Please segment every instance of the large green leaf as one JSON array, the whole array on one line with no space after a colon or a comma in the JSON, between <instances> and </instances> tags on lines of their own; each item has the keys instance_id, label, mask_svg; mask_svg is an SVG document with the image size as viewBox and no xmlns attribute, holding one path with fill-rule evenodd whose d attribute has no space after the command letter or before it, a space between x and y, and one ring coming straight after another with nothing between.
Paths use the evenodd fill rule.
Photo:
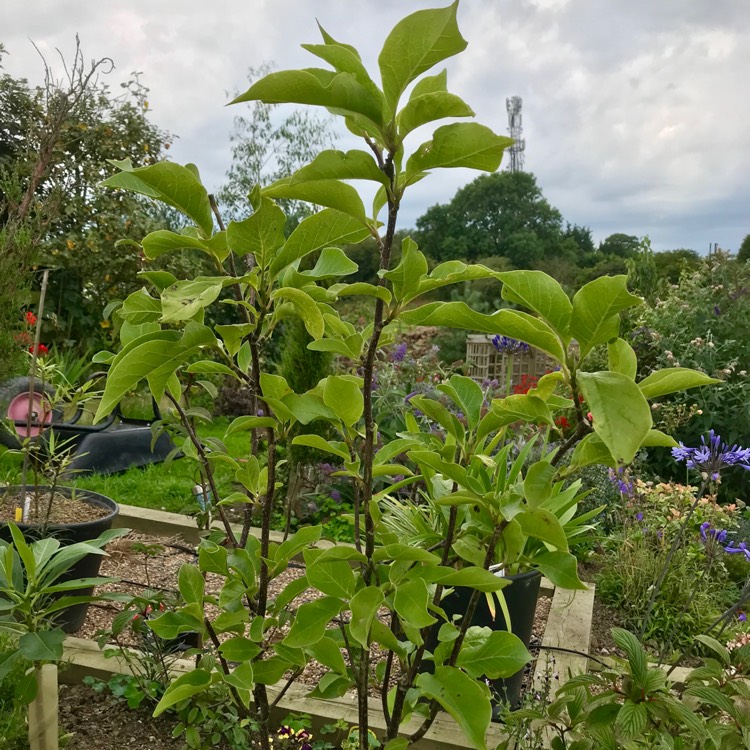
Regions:
<instances>
[{"instance_id":1,"label":"large green leaf","mask_svg":"<svg viewBox=\"0 0 750 750\"><path fill-rule=\"evenodd\" d=\"M494 592L500 590L510 583L508 579L497 576L478 565L464 568L458 570L443 566L428 565L416 568L409 573L409 577L413 579L418 578L430 583L439 583L445 586L462 586L472 588L484 592ZM459 546L457 541L455 546Z\"/></svg>"},{"instance_id":2,"label":"large green leaf","mask_svg":"<svg viewBox=\"0 0 750 750\"><path fill-rule=\"evenodd\" d=\"M619 373L606 371L593 373L578 373L578 380L593 417L593 428L618 463L631 463L652 426L651 410L639 387L627 376Z\"/></svg>"},{"instance_id":3,"label":"large green leaf","mask_svg":"<svg viewBox=\"0 0 750 750\"><path fill-rule=\"evenodd\" d=\"M55 629L24 633L19 640L19 649L23 658L31 662L40 662L44 661L55 662L61 660L63 655L63 642L66 634L59 627Z\"/></svg>"},{"instance_id":4,"label":"large green leaf","mask_svg":"<svg viewBox=\"0 0 750 750\"><path fill-rule=\"evenodd\" d=\"M314 434L304 434L296 436L293 440L291 444L306 446L324 452L332 454L346 461L352 460L345 443L325 440L322 436Z\"/></svg>"},{"instance_id":5,"label":"large green leaf","mask_svg":"<svg viewBox=\"0 0 750 750\"><path fill-rule=\"evenodd\" d=\"M436 618L429 614L428 608L429 592L425 581L415 579L397 585L393 605L396 611L406 625L417 628L423 628L436 622Z\"/></svg>"},{"instance_id":6,"label":"large green leaf","mask_svg":"<svg viewBox=\"0 0 750 750\"><path fill-rule=\"evenodd\" d=\"M106 381L105 390L95 416L96 422L111 412L125 394L137 385L143 378L148 378L152 392L157 399L162 396L168 379L180 365L207 346L215 344L216 340L210 328L191 322L186 327L182 335L176 331L164 331L157 334L149 334L134 341L121 351L114 359Z\"/></svg>"},{"instance_id":7,"label":"large green leaf","mask_svg":"<svg viewBox=\"0 0 750 750\"><path fill-rule=\"evenodd\" d=\"M205 581L198 567L191 564L185 563L179 568L178 579L178 587L181 595L184 601L189 604L194 603L202 606L205 585Z\"/></svg>"},{"instance_id":8,"label":"large green leaf","mask_svg":"<svg viewBox=\"0 0 750 750\"><path fill-rule=\"evenodd\" d=\"M255 259L257 266L262 269L268 268L276 252L284 243L284 230L286 218L283 211L268 198L263 198L259 207L252 215L243 221L229 223L226 234L228 247L237 255L251 254Z\"/></svg>"},{"instance_id":9,"label":"large green leaf","mask_svg":"<svg viewBox=\"0 0 750 750\"><path fill-rule=\"evenodd\" d=\"M564 589L585 590L586 586L579 578L577 570L577 559L570 552L559 551L546 551L536 556L533 561L535 567L553 583L557 586Z\"/></svg>"},{"instance_id":10,"label":"large green leaf","mask_svg":"<svg viewBox=\"0 0 750 750\"><path fill-rule=\"evenodd\" d=\"M422 674L417 677L416 685L426 696L435 700L452 716L462 729L472 747L478 750L487 750L485 736L489 727L492 715L489 693L487 686L475 680L457 668L445 666L435 667L434 675Z\"/></svg>"},{"instance_id":11,"label":"large green leaf","mask_svg":"<svg viewBox=\"0 0 750 750\"><path fill-rule=\"evenodd\" d=\"M304 201L334 209L353 217L365 224L367 219L363 203L356 189L342 181L333 179L315 181L291 182L291 178L284 178L263 189L263 195L272 198L283 198Z\"/></svg>"},{"instance_id":12,"label":"large green leaf","mask_svg":"<svg viewBox=\"0 0 750 750\"><path fill-rule=\"evenodd\" d=\"M533 424L552 424L552 415L545 401L538 397L527 394L515 394L501 399L493 400L492 405L493 413L497 415L500 420L500 426L520 421Z\"/></svg>"},{"instance_id":13,"label":"large green leaf","mask_svg":"<svg viewBox=\"0 0 750 750\"><path fill-rule=\"evenodd\" d=\"M386 102L391 113L395 112L400 98L409 83L441 61L459 53L466 48L467 43L460 34L456 19L458 1L445 8L421 10L411 14L399 22L392 30L386 39L378 59Z\"/></svg>"},{"instance_id":14,"label":"large green leaf","mask_svg":"<svg viewBox=\"0 0 750 750\"><path fill-rule=\"evenodd\" d=\"M363 588L352 597L350 604L351 618L349 627L351 638L364 648L369 648L370 631L378 609L384 601L384 597L380 588L370 586Z\"/></svg>"},{"instance_id":15,"label":"large green leaf","mask_svg":"<svg viewBox=\"0 0 750 750\"><path fill-rule=\"evenodd\" d=\"M224 278L200 277L190 280L178 281L161 292L161 305L162 311L161 322L168 323L177 323L193 319L202 310L214 302L219 296L224 284Z\"/></svg>"},{"instance_id":16,"label":"large green leaf","mask_svg":"<svg viewBox=\"0 0 750 750\"><path fill-rule=\"evenodd\" d=\"M363 413L364 403L361 378L342 375L340 376L330 376L325 379L323 389L323 396L324 402L342 421L346 426L350 427L357 423Z\"/></svg>"},{"instance_id":17,"label":"large green leaf","mask_svg":"<svg viewBox=\"0 0 750 750\"><path fill-rule=\"evenodd\" d=\"M571 458L571 466L577 468L582 468L589 465L598 464L614 468L618 465L611 453L600 437L595 434L588 434L576 445Z\"/></svg>"},{"instance_id":18,"label":"large green leaf","mask_svg":"<svg viewBox=\"0 0 750 750\"><path fill-rule=\"evenodd\" d=\"M469 377L457 375L453 375L448 382L437 386L439 390L449 395L465 416L470 429L475 428L479 422L484 401L484 393L479 384Z\"/></svg>"},{"instance_id":19,"label":"large green leaf","mask_svg":"<svg viewBox=\"0 0 750 750\"><path fill-rule=\"evenodd\" d=\"M112 162L122 171L101 182L100 186L121 188L157 199L179 210L193 220L203 231L207 237L211 237L213 225L213 215L207 192L194 171L184 166L171 162L161 162L150 166L133 169L128 159L121 162Z\"/></svg>"},{"instance_id":20,"label":"large green leaf","mask_svg":"<svg viewBox=\"0 0 750 750\"><path fill-rule=\"evenodd\" d=\"M318 154L312 162L296 171L292 176L290 183L294 185L301 182L327 180L365 179L379 182L388 185L388 179L377 165L372 154L361 150L350 150L346 152L335 150L326 150Z\"/></svg>"},{"instance_id":21,"label":"large green leaf","mask_svg":"<svg viewBox=\"0 0 750 750\"><path fill-rule=\"evenodd\" d=\"M334 247L327 247L322 250L313 269L299 272L301 276L317 279L336 277L349 275L358 271L358 265L350 259L340 248Z\"/></svg>"},{"instance_id":22,"label":"large green leaf","mask_svg":"<svg viewBox=\"0 0 750 750\"><path fill-rule=\"evenodd\" d=\"M157 717L167 709L185 699L202 692L208 689L215 681L210 672L205 671L201 669L195 669L180 676L170 684L154 710L153 716Z\"/></svg>"},{"instance_id":23,"label":"large green leaf","mask_svg":"<svg viewBox=\"0 0 750 750\"><path fill-rule=\"evenodd\" d=\"M127 297L120 308L117 313L122 320L134 326L139 325L156 322L161 314L161 304L160 300L153 297L147 292L145 288L142 288Z\"/></svg>"},{"instance_id":24,"label":"large green leaf","mask_svg":"<svg viewBox=\"0 0 750 750\"><path fill-rule=\"evenodd\" d=\"M608 366L609 370L623 374L634 381L637 373L637 357L631 346L623 338L618 338L608 342Z\"/></svg>"},{"instance_id":25,"label":"large green leaf","mask_svg":"<svg viewBox=\"0 0 750 750\"><path fill-rule=\"evenodd\" d=\"M316 661L339 674L346 674L346 666L339 645L331 638L326 636L314 644L305 649Z\"/></svg>"},{"instance_id":26,"label":"large green leaf","mask_svg":"<svg viewBox=\"0 0 750 750\"><path fill-rule=\"evenodd\" d=\"M515 635L506 631L494 631L487 627L469 627L456 663L458 667L465 669L471 677L478 678L486 676L491 679L508 678L524 667L532 658L522 641Z\"/></svg>"},{"instance_id":27,"label":"large green leaf","mask_svg":"<svg viewBox=\"0 0 750 750\"><path fill-rule=\"evenodd\" d=\"M572 310L572 303L558 282L547 274L540 271L526 270L520 270L493 274L503 283L502 297L511 302L522 305L535 312L550 324L555 331L562 336L566 335L569 327Z\"/></svg>"},{"instance_id":28,"label":"large green leaf","mask_svg":"<svg viewBox=\"0 0 750 750\"><path fill-rule=\"evenodd\" d=\"M427 272L428 266L426 258L422 252L418 250L417 245L409 236L402 241L402 255L399 264L393 269L381 275L392 283L394 296L398 300L405 300L409 295L413 296L419 287L420 281Z\"/></svg>"},{"instance_id":29,"label":"large green leaf","mask_svg":"<svg viewBox=\"0 0 750 750\"><path fill-rule=\"evenodd\" d=\"M400 139L404 138L407 134L424 124L445 118L460 117L470 117L474 115L473 110L459 97L448 92L446 86L447 74L444 70L435 76L424 78L414 87L408 102L398 114L397 121Z\"/></svg>"},{"instance_id":30,"label":"large green leaf","mask_svg":"<svg viewBox=\"0 0 750 750\"><path fill-rule=\"evenodd\" d=\"M317 642L324 636L326 628L333 618L340 612L344 605L340 599L331 596L327 596L301 605L298 610L291 628L283 643L291 647L307 647Z\"/></svg>"},{"instance_id":31,"label":"large green leaf","mask_svg":"<svg viewBox=\"0 0 750 750\"><path fill-rule=\"evenodd\" d=\"M474 264L468 265L460 261L455 260L442 263L435 267L426 277L422 277L416 290L404 296L404 302L408 302L418 296L450 284L472 281L491 277L493 273L490 269L484 266Z\"/></svg>"},{"instance_id":32,"label":"large green leaf","mask_svg":"<svg viewBox=\"0 0 750 750\"><path fill-rule=\"evenodd\" d=\"M277 274L288 265L310 253L328 246L347 243L356 244L369 236L369 230L358 220L346 214L331 208L327 208L308 217L301 222L290 235L282 250L278 254L271 264L271 270L273 274Z\"/></svg>"},{"instance_id":33,"label":"large green leaf","mask_svg":"<svg viewBox=\"0 0 750 750\"><path fill-rule=\"evenodd\" d=\"M688 389L722 382L701 372L687 368L665 368L652 373L638 383L641 393L648 399L654 399L672 393Z\"/></svg>"},{"instance_id":34,"label":"large green leaf","mask_svg":"<svg viewBox=\"0 0 750 750\"><path fill-rule=\"evenodd\" d=\"M253 101L260 101L268 103L291 103L317 105L340 110L345 113L360 114L377 125L383 125L382 101L370 89L358 81L354 74L346 72L338 73L322 69L309 68L310 69L281 71L272 73L255 82L247 91L234 99L231 104Z\"/></svg>"},{"instance_id":35,"label":"large green leaf","mask_svg":"<svg viewBox=\"0 0 750 750\"><path fill-rule=\"evenodd\" d=\"M272 299L284 299L290 302L303 322L307 331L313 339L318 339L323 336L325 329L325 324L322 313L318 305L312 297L303 290L290 287L281 287L272 293Z\"/></svg>"},{"instance_id":36,"label":"large green leaf","mask_svg":"<svg viewBox=\"0 0 750 750\"><path fill-rule=\"evenodd\" d=\"M548 510L541 508L528 509L514 516L514 520L518 522L525 535L544 541L562 551L568 551L567 538L565 532L556 516Z\"/></svg>"},{"instance_id":37,"label":"large green leaf","mask_svg":"<svg viewBox=\"0 0 750 750\"><path fill-rule=\"evenodd\" d=\"M546 352L560 363L565 360L565 352L560 341L551 328L545 322L525 313L511 310L501 310L489 315L478 313L472 310L464 302L435 302L401 313L400 319L410 325L431 325L470 330L491 334L505 335L520 340Z\"/></svg>"},{"instance_id":38,"label":"large green leaf","mask_svg":"<svg viewBox=\"0 0 750 750\"><path fill-rule=\"evenodd\" d=\"M314 561L307 566L307 576L309 584L324 594L348 600L354 595L355 584L354 572L346 560L336 561L324 560L320 562Z\"/></svg>"},{"instance_id":39,"label":"large green leaf","mask_svg":"<svg viewBox=\"0 0 750 750\"><path fill-rule=\"evenodd\" d=\"M619 313L625 309L642 303L641 298L631 294L627 289L627 275L600 277L584 285L573 297L573 311L570 326L570 333L580 344L582 357L586 355L590 349L617 336L619 328Z\"/></svg>"},{"instance_id":40,"label":"large green leaf","mask_svg":"<svg viewBox=\"0 0 750 750\"><path fill-rule=\"evenodd\" d=\"M188 248L197 249L215 258L220 262L224 261L228 255L227 238L224 232L219 232L209 239L200 238L184 234L180 234L166 230L157 230L147 235L142 241L143 251L146 257L152 260L166 253Z\"/></svg>"},{"instance_id":41,"label":"large green leaf","mask_svg":"<svg viewBox=\"0 0 750 750\"><path fill-rule=\"evenodd\" d=\"M498 169L505 149L512 145L512 139L495 134L491 129L478 123L457 123L442 126L435 130L432 140L421 145L407 161L407 175L412 176L431 169L463 167L492 172Z\"/></svg>"}]
</instances>

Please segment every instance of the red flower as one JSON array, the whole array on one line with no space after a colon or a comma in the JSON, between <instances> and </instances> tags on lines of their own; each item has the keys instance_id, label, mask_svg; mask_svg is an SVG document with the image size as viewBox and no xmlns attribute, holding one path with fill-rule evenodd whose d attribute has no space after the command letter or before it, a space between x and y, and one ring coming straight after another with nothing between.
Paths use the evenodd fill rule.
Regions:
<instances>
[{"instance_id":1,"label":"red flower","mask_svg":"<svg viewBox=\"0 0 750 750\"><path fill-rule=\"evenodd\" d=\"M538 378L534 376L531 377L526 373L522 374L520 383L513 386L513 394L520 395L527 394L530 389L538 387Z\"/></svg>"},{"instance_id":2,"label":"red flower","mask_svg":"<svg viewBox=\"0 0 750 750\"><path fill-rule=\"evenodd\" d=\"M31 326L36 324L37 320L37 318L33 312L31 311L27 311L25 315L25 320L27 324Z\"/></svg>"},{"instance_id":3,"label":"red flower","mask_svg":"<svg viewBox=\"0 0 750 750\"><path fill-rule=\"evenodd\" d=\"M47 355L49 351L48 347L45 344L41 343L37 346L36 352L37 356L42 356ZM34 346L32 343L29 347L29 352L34 354Z\"/></svg>"},{"instance_id":4,"label":"red flower","mask_svg":"<svg viewBox=\"0 0 750 750\"><path fill-rule=\"evenodd\" d=\"M565 416L561 416L555 419L555 424L562 430L570 428L570 424L568 420Z\"/></svg>"},{"instance_id":5,"label":"red flower","mask_svg":"<svg viewBox=\"0 0 750 750\"><path fill-rule=\"evenodd\" d=\"M589 411L586 416L587 416L587 420L591 423L593 423L593 416L591 412Z\"/></svg>"}]
</instances>

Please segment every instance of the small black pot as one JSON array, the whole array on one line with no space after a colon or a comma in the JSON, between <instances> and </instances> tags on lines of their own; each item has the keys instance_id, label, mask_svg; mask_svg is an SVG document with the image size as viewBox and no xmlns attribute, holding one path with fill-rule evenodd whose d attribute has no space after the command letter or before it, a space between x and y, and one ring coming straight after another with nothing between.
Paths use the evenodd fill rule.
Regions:
<instances>
[{"instance_id":1,"label":"small black pot","mask_svg":"<svg viewBox=\"0 0 750 750\"><path fill-rule=\"evenodd\" d=\"M34 524L16 523L27 541L32 542L42 538L53 537L59 540L63 546L92 540L111 528L119 510L118 504L106 496L87 490L75 490L76 497L89 504L104 508L109 512L104 517L91 521L66 524L51 524L45 527ZM76 579L94 577L98 576L102 558L100 554L90 554L80 560L55 582L60 583ZM83 625L89 605L84 603L73 606L60 612L56 622L67 633L74 633ZM58 596L90 596L93 592L93 587L64 592ZM33 487L10 486L5 489L6 493L22 493L35 490ZM11 536L7 523L1 523L0 528L0 539L10 542ZM55 490L69 497L72 493L72 488L60 487ZM52 488L39 486L37 491L44 491Z\"/></svg>"},{"instance_id":2,"label":"small black pot","mask_svg":"<svg viewBox=\"0 0 750 750\"><path fill-rule=\"evenodd\" d=\"M512 631L528 648L531 639L542 574L535 570L508 577L512 583L502 589L511 619ZM507 704L512 708L516 708L520 702L521 690L525 668L508 678L501 678L492 680L485 678L496 700ZM495 617L491 613L485 596L481 596L477 605L471 625L490 628L494 630L508 630L504 615L498 606ZM453 592L442 600L440 605L446 613L449 619L456 615L465 615L473 589L466 587L456 587ZM427 649L433 651L437 644L437 626L427 644ZM424 664L424 671L432 672L435 668L433 662L427 660Z\"/></svg>"}]
</instances>

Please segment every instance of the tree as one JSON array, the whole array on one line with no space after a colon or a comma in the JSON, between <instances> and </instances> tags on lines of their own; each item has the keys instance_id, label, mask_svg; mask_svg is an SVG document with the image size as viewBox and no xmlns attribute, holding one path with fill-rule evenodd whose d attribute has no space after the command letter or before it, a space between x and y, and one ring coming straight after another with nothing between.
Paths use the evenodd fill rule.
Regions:
<instances>
[{"instance_id":1,"label":"tree","mask_svg":"<svg viewBox=\"0 0 750 750\"><path fill-rule=\"evenodd\" d=\"M741 244L737 256L737 260L743 262L750 261L750 234L746 235Z\"/></svg>"},{"instance_id":2,"label":"tree","mask_svg":"<svg viewBox=\"0 0 750 750\"><path fill-rule=\"evenodd\" d=\"M604 255L615 256L621 258L630 258L639 253L640 241L637 236L620 233L614 233L607 237L599 246L599 252Z\"/></svg>"},{"instance_id":3,"label":"tree","mask_svg":"<svg viewBox=\"0 0 750 750\"><path fill-rule=\"evenodd\" d=\"M43 333L45 342L90 344L93 331L101 331L102 311L112 298L124 297L141 284L136 274L146 266L136 239L175 216L167 210L157 209L136 195L99 189L98 184L112 170L108 160L129 160L134 166L147 165L162 157L172 138L149 121L147 91L135 73L119 97L95 76L112 63L106 59L87 70L81 50L77 46L67 82L53 80L48 69L45 85L34 87L27 81L4 74L0 78L0 215L3 219L3 254L7 263L14 252L12 278L31 264L52 269ZM21 257L18 238L32 232L25 257ZM3 314L20 316L20 308L2 304ZM168 260L171 268L179 268L185 256ZM18 234L19 216L27 228Z\"/></svg>"},{"instance_id":4,"label":"tree","mask_svg":"<svg viewBox=\"0 0 750 750\"><path fill-rule=\"evenodd\" d=\"M654 254L654 260L659 277L673 284L677 283L684 270L697 270L702 260L696 251L689 249L674 249L676 250L662 251Z\"/></svg>"},{"instance_id":5,"label":"tree","mask_svg":"<svg viewBox=\"0 0 750 750\"><path fill-rule=\"evenodd\" d=\"M283 118L273 116L279 105L254 102L247 105L248 114L235 117L230 138L232 145L232 163L226 174L227 181L218 192L217 196L223 212L230 219L246 214L248 204L248 196L255 185L273 182L289 175L308 162L321 150L332 147L335 137L328 119L322 118L303 110L295 110ZM301 201L281 200L279 204L284 207L290 229L311 212L309 205ZM271 73L273 66L267 63L257 68L249 67L247 77L250 83Z\"/></svg>"},{"instance_id":6,"label":"tree","mask_svg":"<svg viewBox=\"0 0 750 750\"><path fill-rule=\"evenodd\" d=\"M450 203L434 206L418 219L415 237L423 251L436 261L460 258L473 261L481 257L504 256L517 268L535 267L545 258L575 252L579 247L578 242L563 244L562 216L544 197L533 174L503 172L479 177L458 191Z\"/></svg>"}]
</instances>

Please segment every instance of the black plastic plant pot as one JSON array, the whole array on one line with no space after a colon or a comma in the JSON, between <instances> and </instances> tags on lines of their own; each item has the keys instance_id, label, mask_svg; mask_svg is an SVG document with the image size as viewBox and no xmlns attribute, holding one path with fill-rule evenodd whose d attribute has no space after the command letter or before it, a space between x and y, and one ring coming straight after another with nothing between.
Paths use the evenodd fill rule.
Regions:
<instances>
[{"instance_id":1,"label":"black plastic plant pot","mask_svg":"<svg viewBox=\"0 0 750 750\"><path fill-rule=\"evenodd\" d=\"M105 531L111 529L114 521L119 512L119 507L115 501L103 495L87 490L75 490L75 497L83 502L106 509L108 514L98 519L77 523L40 525L16 523L27 541L32 542L41 538L54 537L64 545L93 540ZM57 584L72 580L98 576L103 555L90 554L80 560L58 579ZM73 633L80 629L85 620L89 604L83 603L61 611L56 621L66 633ZM43 492L51 488L42 486L24 488L20 486L8 486L3 493L23 494L34 490ZM65 592L59 596L89 596L94 592L92 587ZM11 542L11 536L7 523L3 522L0 526L0 539ZM66 487L57 487L56 491L68 497L72 495L73 489Z\"/></svg>"},{"instance_id":2,"label":"black plastic plant pot","mask_svg":"<svg viewBox=\"0 0 750 750\"><path fill-rule=\"evenodd\" d=\"M531 639L542 574L535 570L508 577L512 583L502 589L511 619L512 631L528 648ZM519 705L525 668L508 678L496 679L485 679L493 695L493 703L504 703L514 709ZM471 625L490 628L494 630L508 630L505 618L499 606L495 615L490 611L486 597L482 594L477 605ZM465 615L473 589L465 587L456 587L453 592L440 602L449 619L456 615ZM432 638L427 643L428 650L433 651L437 643L437 628L433 628ZM434 667L432 661L425 661L424 665L425 671L433 672Z\"/></svg>"}]
</instances>

